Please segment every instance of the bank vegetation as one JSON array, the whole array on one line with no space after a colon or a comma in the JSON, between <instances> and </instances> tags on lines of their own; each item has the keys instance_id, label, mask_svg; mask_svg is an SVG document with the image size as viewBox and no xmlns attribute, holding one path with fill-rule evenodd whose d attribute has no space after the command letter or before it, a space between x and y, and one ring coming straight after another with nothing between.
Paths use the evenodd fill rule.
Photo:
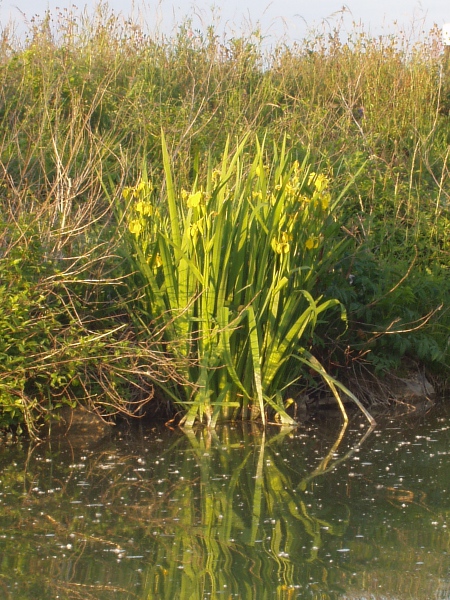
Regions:
<instances>
[{"instance_id":1,"label":"bank vegetation","mask_svg":"<svg viewBox=\"0 0 450 600\"><path fill-rule=\"evenodd\" d=\"M199 421L211 425L222 419L248 418L293 423L298 399L332 393L338 404L350 400L367 413L363 382L392 372L425 371L442 393L448 384L450 340L449 214L450 68L437 29L412 44L403 34L374 38L358 28L345 37L339 29L309 35L295 45L279 42L270 49L258 29L231 37L212 26L196 31L188 19L170 36L150 32L101 5L91 14L67 11L30 22L25 40L17 39L9 26L0 31L0 426L38 435L41 424L57 415L61 406L83 404L108 419L118 414L175 417L190 427Z\"/></svg>"}]
</instances>

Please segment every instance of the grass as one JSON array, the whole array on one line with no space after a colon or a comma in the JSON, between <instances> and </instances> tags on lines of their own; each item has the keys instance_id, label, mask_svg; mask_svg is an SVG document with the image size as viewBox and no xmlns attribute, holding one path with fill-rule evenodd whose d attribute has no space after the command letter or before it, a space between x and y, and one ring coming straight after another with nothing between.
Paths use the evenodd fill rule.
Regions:
<instances>
[{"instance_id":1,"label":"grass","mask_svg":"<svg viewBox=\"0 0 450 600\"><path fill-rule=\"evenodd\" d=\"M192 33L189 22L182 22L171 37L145 31L141 26L124 20L102 3L91 19L77 11L45 16L32 22L23 43L3 29L0 46L0 99L1 253L3 324L11 338L1 352L2 370L9 378L2 389L4 426L33 421L56 391L67 402L91 400L94 407L124 410L151 397L155 382L176 396L186 386L183 403L187 422L194 422L187 404L199 388L220 404L223 400L216 381L209 389L204 378L220 379L216 369L191 377L207 354L199 343L207 343L212 327L206 324L192 354L193 333L189 310L204 323L204 294L198 288L220 251L193 245L184 259L187 226L208 216L182 208L181 189L192 196L203 190L215 211L227 176L243 211L258 223L247 191L266 192L277 176L308 155L309 170L329 177L331 198L342 198L333 216L339 234L320 233L328 245L345 238L346 245L322 266L316 255L313 281L294 284L311 295L315 307L337 300L346 309L348 327L343 329L338 310L325 311L300 347L314 354L332 378L359 364L382 371L401 367L406 358L448 378L449 356L449 114L450 74L437 29L413 45L400 34L379 39L356 29L343 42L338 31L326 36L316 34L288 47L280 41L274 51L266 52L258 31L227 37L210 28ZM130 251L122 197L123 189L134 190L145 177L155 186L153 201L160 215L157 245L165 280L171 277L163 251L179 269L182 260L200 260L186 284L187 296L170 296L166 282L164 304L159 286L141 293L130 286L130 274L136 267L136 248ZM235 306L246 309L235 314L213 294L216 311L205 313L245 329L248 341L254 310L260 357L236 344L236 350L261 369L267 318L250 285ZM24 323L35 323L45 316L50 323L25 340L61 349L45 365L37 387L34 369L21 364ZM244 383L243 396L264 415L266 403L278 415L286 411L282 390L288 383L281 370L270 391L261 392L253 374L251 384ZM263 256L275 258L271 243L282 244L281 231L264 239L256 228L246 250L250 264ZM181 347L171 353L168 324L162 337L153 330L156 301L177 332ZM26 315L14 322L14 297L21 296ZM93 355L90 369L78 349L83 338ZM212 172L221 164L221 192L213 193ZM301 387L315 382L310 365L302 371ZM231 218L225 244L238 234L240 225ZM157 372L145 373L149 351L158 365ZM145 276L148 284L159 259L153 254L153 261ZM251 145L234 155L232 149L247 138ZM239 157L239 169L227 171L232 156ZM304 295L302 311L313 305ZM95 372L101 355L104 373ZM206 417L203 411L196 406L195 418ZM229 248L229 270L236 268ZM261 162L259 180L253 160ZM249 152L257 138L263 145ZM296 267L306 266L304 255ZM290 166L281 164L289 154Z\"/></svg>"}]
</instances>

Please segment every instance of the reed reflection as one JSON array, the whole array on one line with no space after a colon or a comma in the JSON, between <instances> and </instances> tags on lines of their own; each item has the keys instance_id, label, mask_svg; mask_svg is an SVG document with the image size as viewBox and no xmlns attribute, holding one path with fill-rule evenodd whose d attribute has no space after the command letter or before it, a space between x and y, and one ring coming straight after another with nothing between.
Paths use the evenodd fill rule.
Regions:
<instances>
[{"instance_id":1,"label":"reed reflection","mask_svg":"<svg viewBox=\"0 0 450 600\"><path fill-rule=\"evenodd\" d=\"M308 466L308 452L292 456L292 461L286 458L286 452L280 452L281 447L297 437L289 427L272 436L255 426L245 428L223 427L219 432L206 430L185 433L191 449L184 454L191 459L193 454L199 473L199 486L193 485L192 460L183 464L183 476L187 482L184 494L183 528L174 531L175 541L170 554L164 558L166 577L157 577L156 569L147 591L162 598L244 597L273 598L276 589L276 597L283 598L297 597L301 590L326 592L330 587L328 569L320 558L320 552L329 539L342 537L349 523L350 507L332 498L316 499L313 492L314 482L350 457L365 442L371 430L338 458L338 451L348 427L344 424L325 454L313 470Z\"/></svg>"},{"instance_id":2,"label":"reed reflection","mask_svg":"<svg viewBox=\"0 0 450 600\"><path fill-rule=\"evenodd\" d=\"M429 600L431 585L447 590L450 552L448 491L450 483L447 461L450 423L444 418L422 428L391 425L371 431L354 422L341 428L333 419L328 424L308 423L297 429L262 429L254 425L222 427L219 431L175 432L134 429L93 444L84 441L72 446L67 439L38 446L13 445L0 452L0 523L0 586L4 597L22 600L58 597L62 600L190 600L231 598L339 600L375 593L382 583L384 597L409 598L403 591L414 585L414 599Z\"/></svg>"}]
</instances>

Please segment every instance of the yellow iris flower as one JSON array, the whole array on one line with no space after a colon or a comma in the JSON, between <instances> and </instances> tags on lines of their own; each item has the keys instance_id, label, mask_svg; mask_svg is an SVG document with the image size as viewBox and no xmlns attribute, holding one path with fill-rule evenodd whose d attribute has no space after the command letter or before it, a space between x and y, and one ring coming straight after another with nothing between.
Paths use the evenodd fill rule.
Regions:
<instances>
[{"instance_id":1,"label":"yellow iris flower","mask_svg":"<svg viewBox=\"0 0 450 600\"><path fill-rule=\"evenodd\" d=\"M135 219L131 221L130 220L128 227L130 232L134 235L138 236L142 230L142 225L139 219Z\"/></svg>"},{"instance_id":2,"label":"yellow iris flower","mask_svg":"<svg viewBox=\"0 0 450 600\"><path fill-rule=\"evenodd\" d=\"M203 198L203 192L201 191L197 191L196 193L187 195L187 204L188 208L197 208L200 204ZM185 195L182 191L182 196L186 198L186 193Z\"/></svg>"},{"instance_id":3,"label":"yellow iris flower","mask_svg":"<svg viewBox=\"0 0 450 600\"><path fill-rule=\"evenodd\" d=\"M138 202L137 202L135 206L135 211L145 216L149 216L153 214L153 209L152 205L148 202L143 201L142 200Z\"/></svg>"}]
</instances>

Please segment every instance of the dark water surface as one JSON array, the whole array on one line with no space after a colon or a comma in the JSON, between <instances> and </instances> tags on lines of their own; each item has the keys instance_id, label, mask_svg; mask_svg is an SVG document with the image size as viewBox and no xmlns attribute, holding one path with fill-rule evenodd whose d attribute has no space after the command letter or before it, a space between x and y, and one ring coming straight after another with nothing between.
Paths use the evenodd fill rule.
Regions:
<instances>
[{"instance_id":1,"label":"dark water surface","mask_svg":"<svg viewBox=\"0 0 450 600\"><path fill-rule=\"evenodd\" d=\"M74 436L37 445L0 443L0 599L67 599L94 600L213 599L287 599L450 600L450 411L441 407L421 416L385 417L371 433L358 416L343 430L339 416L309 421L295 430L268 429L265 434L257 427L224 426L216 432L203 431L190 435L141 425L131 430L118 431L99 441Z\"/></svg>"}]
</instances>

